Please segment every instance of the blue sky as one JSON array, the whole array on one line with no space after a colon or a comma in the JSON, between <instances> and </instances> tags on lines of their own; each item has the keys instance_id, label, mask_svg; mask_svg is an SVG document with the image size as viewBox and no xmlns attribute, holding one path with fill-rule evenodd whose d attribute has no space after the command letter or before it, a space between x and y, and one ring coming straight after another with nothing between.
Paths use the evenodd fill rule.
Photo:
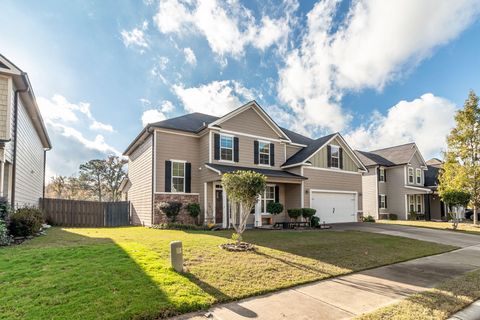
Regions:
<instances>
[{"instance_id":1,"label":"blue sky","mask_svg":"<svg viewBox=\"0 0 480 320\"><path fill-rule=\"evenodd\" d=\"M282 125L312 137L318 137L333 131L340 131L353 147L367 150L415 140L426 157L438 156L445 145L445 136L453 124L453 114L462 104L470 89L480 92L479 22L480 6L478 1L409 0L393 2L379 1L217 1L213 0L111 1L42 1L2 0L0 52L29 74L54 146L48 157L48 176L75 174L79 164L91 158L122 152L146 123L195 111L220 115L254 98Z\"/></svg>"}]
</instances>

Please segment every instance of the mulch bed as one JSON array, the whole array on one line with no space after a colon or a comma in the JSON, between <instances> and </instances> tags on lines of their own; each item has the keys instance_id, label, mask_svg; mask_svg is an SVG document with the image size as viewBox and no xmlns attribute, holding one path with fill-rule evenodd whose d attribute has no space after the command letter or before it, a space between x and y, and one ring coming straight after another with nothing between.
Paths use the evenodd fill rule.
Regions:
<instances>
[{"instance_id":1,"label":"mulch bed","mask_svg":"<svg viewBox=\"0 0 480 320\"><path fill-rule=\"evenodd\" d=\"M255 246L252 244L244 242L240 242L239 244L235 243L229 243L220 245L219 247L225 250L233 252L238 252L253 251L255 250Z\"/></svg>"}]
</instances>

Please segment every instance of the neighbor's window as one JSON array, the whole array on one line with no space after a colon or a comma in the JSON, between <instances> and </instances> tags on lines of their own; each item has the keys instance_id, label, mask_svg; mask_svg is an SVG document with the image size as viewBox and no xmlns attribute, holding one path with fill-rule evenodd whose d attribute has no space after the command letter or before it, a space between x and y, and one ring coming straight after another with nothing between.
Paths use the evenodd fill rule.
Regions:
<instances>
[{"instance_id":1,"label":"neighbor's window","mask_svg":"<svg viewBox=\"0 0 480 320\"><path fill-rule=\"evenodd\" d=\"M384 168L380 168L379 171L379 181L384 182L385 180L385 170Z\"/></svg>"},{"instance_id":2,"label":"neighbor's window","mask_svg":"<svg viewBox=\"0 0 480 320\"><path fill-rule=\"evenodd\" d=\"M417 195L416 198L417 212L420 213L423 211L422 208L422 195Z\"/></svg>"},{"instance_id":3,"label":"neighbor's window","mask_svg":"<svg viewBox=\"0 0 480 320\"><path fill-rule=\"evenodd\" d=\"M262 142L260 140L258 144L259 148L259 164L268 165L270 165L270 143L266 142Z\"/></svg>"},{"instance_id":4,"label":"neighbor's window","mask_svg":"<svg viewBox=\"0 0 480 320\"><path fill-rule=\"evenodd\" d=\"M414 183L414 172L413 168L409 167L408 170L408 182L412 184Z\"/></svg>"},{"instance_id":5,"label":"neighbor's window","mask_svg":"<svg viewBox=\"0 0 480 320\"><path fill-rule=\"evenodd\" d=\"M261 213L268 213L267 211L267 207L268 203L275 202L275 186L271 185L270 185L266 187L263 197L261 199Z\"/></svg>"},{"instance_id":6,"label":"neighbor's window","mask_svg":"<svg viewBox=\"0 0 480 320\"><path fill-rule=\"evenodd\" d=\"M415 212L415 196L413 195L409 195L409 212Z\"/></svg>"},{"instance_id":7,"label":"neighbor's window","mask_svg":"<svg viewBox=\"0 0 480 320\"><path fill-rule=\"evenodd\" d=\"M386 209L386 196L382 194L381 196L380 194L380 209Z\"/></svg>"},{"instance_id":8,"label":"neighbor's window","mask_svg":"<svg viewBox=\"0 0 480 320\"><path fill-rule=\"evenodd\" d=\"M332 145L331 148L331 167L335 168L339 168L339 156L340 150L339 152L339 147L337 146Z\"/></svg>"},{"instance_id":9,"label":"neighbor's window","mask_svg":"<svg viewBox=\"0 0 480 320\"><path fill-rule=\"evenodd\" d=\"M222 160L229 161L233 161L233 136L221 135L220 138L220 159Z\"/></svg>"},{"instance_id":10,"label":"neighbor's window","mask_svg":"<svg viewBox=\"0 0 480 320\"><path fill-rule=\"evenodd\" d=\"M416 182L417 184L421 184L421 169L417 168L416 171Z\"/></svg>"},{"instance_id":11,"label":"neighbor's window","mask_svg":"<svg viewBox=\"0 0 480 320\"><path fill-rule=\"evenodd\" d=\"M185 188L184 189L185 181L185 163L183 162L176 162L172 161L172 189L171 187L172 192L184 192Z\"/></svg>"}]
</instances>

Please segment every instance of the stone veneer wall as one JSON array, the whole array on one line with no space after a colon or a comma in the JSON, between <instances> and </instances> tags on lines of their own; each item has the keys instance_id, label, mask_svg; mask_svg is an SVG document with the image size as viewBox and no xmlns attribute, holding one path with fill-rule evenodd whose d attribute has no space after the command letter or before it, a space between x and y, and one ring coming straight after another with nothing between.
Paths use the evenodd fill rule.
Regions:
<instances>
[{"instance_id":1,"label":"stone veneer wall","mask_svg":"<svg viewBox=\"0 0 480 320\"><path fill-rule=\"evenodd\" d=\"M158 204L162 202L170 202L174 201L177 202L181 202L183 205L176 219L176 222L188 224L194 224L195 222L193 218L189 214L185 207L189 203L199 203L199 195L195 194L154 194L154 219L153 224L158 224L170 222L164 213L161 212L158 208Z\"/></svg>"}]
</instances>

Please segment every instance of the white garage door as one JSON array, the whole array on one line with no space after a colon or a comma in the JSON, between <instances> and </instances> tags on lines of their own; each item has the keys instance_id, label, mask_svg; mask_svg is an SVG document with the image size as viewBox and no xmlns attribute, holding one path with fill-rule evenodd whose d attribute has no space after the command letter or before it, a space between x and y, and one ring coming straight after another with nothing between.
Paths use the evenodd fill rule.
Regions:
<instances>
[{"instance_id":1,"label":"white garage door","mask_svg":"<svg viewBox=\"0 0 480 320\"><path fill-rule=\"evenodd\" d=\"M311 207L316 209L316 214L320 219L320 223L332 223L353 222L357 222L356 206L356 194L352 193L319 192L315 191L314 190L311 195Z\"/></svg>"}]
</instances>

